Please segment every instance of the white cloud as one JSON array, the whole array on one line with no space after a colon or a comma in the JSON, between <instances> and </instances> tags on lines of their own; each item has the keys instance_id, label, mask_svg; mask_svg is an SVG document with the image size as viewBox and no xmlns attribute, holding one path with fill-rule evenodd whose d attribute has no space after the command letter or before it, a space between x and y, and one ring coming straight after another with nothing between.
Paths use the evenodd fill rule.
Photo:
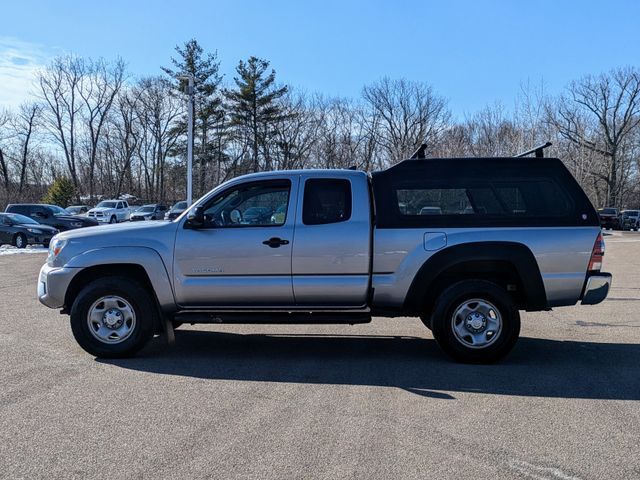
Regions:
<instances>
[{"instance_id":1,"label":"white cloud","mask_svg":"<svg viewBox=\"0 0 640 480\"><path fill-rule=\"evenodd\" d=\"M14 109L23 102L29 100L35 90L34 80L39 69L47 65L55 54L54 49L49 48L10 37L0 37L0 108Z\"/></svg>"}]
</instances>

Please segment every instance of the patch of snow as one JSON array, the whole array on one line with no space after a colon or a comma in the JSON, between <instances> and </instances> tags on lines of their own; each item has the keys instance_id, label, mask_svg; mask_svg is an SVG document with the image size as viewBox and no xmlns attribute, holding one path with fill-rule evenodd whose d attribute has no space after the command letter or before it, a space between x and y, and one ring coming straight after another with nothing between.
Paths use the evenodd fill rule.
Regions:
<instances>
[{"instance_id":1,"label":"patch of snow","mask_svg":"<svg viewBox=\"0 0 640 480\"><path fill-rule=\"evenodd\" d=\"M7 255L29 254L38 253L47 253L48 249L42 246L29 246L23 249L19 249L15 247L6 245L4 246L0 246L0 256Z\"/></svg>"}]
</instances>

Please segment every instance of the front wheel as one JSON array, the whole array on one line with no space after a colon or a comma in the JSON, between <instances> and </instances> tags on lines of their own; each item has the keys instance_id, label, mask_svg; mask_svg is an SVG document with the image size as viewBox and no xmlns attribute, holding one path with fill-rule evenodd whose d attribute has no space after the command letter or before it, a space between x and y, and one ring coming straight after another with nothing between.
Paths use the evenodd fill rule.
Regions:
<instances>
[{"instance_id":1,"label":"front wheel","mask_svg":"<svg viewBox=\"0 0 640 480\"><path fill-rule=\"evenodd\" d=\"M28 243L27 239L25 235L21 233L19 233L15 235L14 240L13 242L15 247L19 249L25 249Z\"/></svg>"},{"instance_id":2,"label":"front wheel","mask_svg":"<svg viewBox=\"0 0 640 480\"><path fill-rule=\"evenodd\" d=\"M83 349L94 356L106 358L120 358L132 356L146 344L153 336L154 326L158 321L157 309L151 294L135 280L124 277L109 277L96 280L90 283L79 293L72 306L70 315L72 332L76 340Z\"/></svg>"},{"instance_id":3,"label":"front wheel","mask_svg":"<svg viewBox=\"0 0 640 480\"><path fill-rule=\"evenodd\" d=\"M466 280L454 284L444 290L437 300L432 317L432 329L434 337L442 349L455 360L468 363L492 363L505 356L514 346L520 333L520 316L514 301L505 290L493 282L482 280Z\"/></svg>"},{"instance_id":4,"label":"front wheel","mask_svg":"<svg viewBox=\"0 0 640 480\"><path fill-rule=\"evenodd\" d=\"M114 216L113 215L110 219L109 223L112 224L118 223L117 222L117 218Z\"/></svg>"}]
</instances>

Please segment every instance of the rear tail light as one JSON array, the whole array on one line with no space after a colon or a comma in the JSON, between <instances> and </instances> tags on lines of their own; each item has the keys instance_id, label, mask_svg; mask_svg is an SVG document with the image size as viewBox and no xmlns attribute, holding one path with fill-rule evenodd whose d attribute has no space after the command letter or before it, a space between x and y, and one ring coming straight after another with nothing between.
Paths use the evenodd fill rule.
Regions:
<instances>
[{"instance_id":1,"label":"rear tail light","mask_svg":"<svg viewBox=\"0 0 640 480\"><path fill-rule=\"evenodd\" d=\"M602 267L602 260L605 253L605 245L603 237L601 233L599 233L594 245L590 259L589 264L588 271L600 271Z\"/></svg>"}]
</instances>

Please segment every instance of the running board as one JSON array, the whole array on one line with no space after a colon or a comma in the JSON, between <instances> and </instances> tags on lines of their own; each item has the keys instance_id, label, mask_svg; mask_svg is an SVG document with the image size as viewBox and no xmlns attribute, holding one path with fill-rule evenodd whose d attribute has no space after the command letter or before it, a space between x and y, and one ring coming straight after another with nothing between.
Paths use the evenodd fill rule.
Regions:
<instances>
[{"instance_id":1,"label":"running board","mask_svg":"<svg viewBox=\"0 0 640 480\"><path fill-rule=\"evenodd\" d=\"M316 313L312 312L180 312L175 315L174 320L181 323L218 324L359 324L371 322L371 313L325 312L320 312Z\"/></svg>"}]
</instances>

